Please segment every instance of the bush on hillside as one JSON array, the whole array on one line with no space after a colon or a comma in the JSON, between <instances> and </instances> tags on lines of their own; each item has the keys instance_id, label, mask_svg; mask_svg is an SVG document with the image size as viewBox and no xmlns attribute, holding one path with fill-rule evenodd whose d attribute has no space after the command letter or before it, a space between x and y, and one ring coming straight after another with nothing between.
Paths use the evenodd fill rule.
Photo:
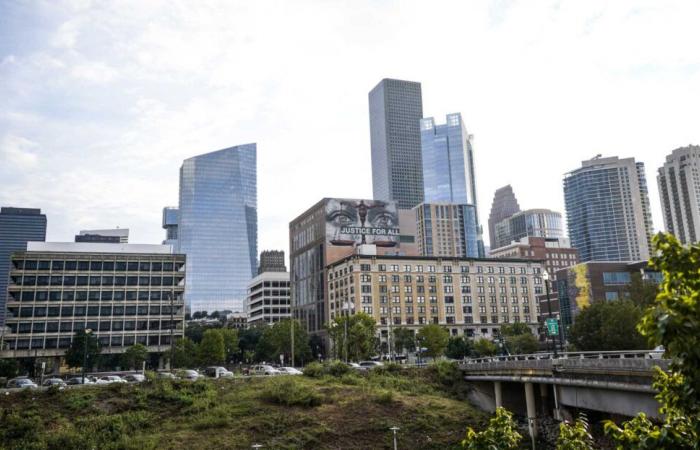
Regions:
<instances>
[{"instance_id":1,"label":"bush on hillside","mask_svg":"<svg viewBox=\"0 0 700 450\"><path fill-rule=\"evenodd\" d=\"M280 377L269 379L262 391L261 397L265 400L270 402L287 406L292 406L311 407L321 405L323 398L314 389L303 383L293 377Z\"/></svg>"}]
</instances>

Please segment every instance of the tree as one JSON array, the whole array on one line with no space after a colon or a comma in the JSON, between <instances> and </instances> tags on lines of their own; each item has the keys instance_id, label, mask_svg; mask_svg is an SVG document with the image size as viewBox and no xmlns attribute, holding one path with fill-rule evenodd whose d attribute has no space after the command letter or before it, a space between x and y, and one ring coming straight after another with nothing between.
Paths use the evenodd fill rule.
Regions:
<instances>
[{"instance_id":1,"label":"tree","mask_svg":"<svg viewBox=\"0 0 700 450\"><path fill-rule=\"evenodd\" d=\"M198 352L197 344L196 344L191 340L188 337L178 339L175 343L175 346L172 365L174 367L182 368L191 367L195 365Z\"/></svg>"},{"instance_id":2,"label":"tree","mask_svg":"<svg viewBox=\"0 0 700 450\"><path fill-rule=\"evenodd\" d=\"M398 327L393 329L394 348L395 352L400 353L407 351L415 350L416 346L415 337L415 332L411 329L404 327Z\"/></svg>"},{"instance_id":3,"label":"tree","mask_svg":"<svg viewBox=\"0 0 700 450\"><path fill-rule=\"evenodd\" d=\"M209 329L204 332L202 340L199 346L199 359L204 364L222 364L224 361L226 356L225 351L224 340L220 330Z\"/></svg>"},{"instance_id":4,"label":"tree","mask_svg":"<svg viewBox=\"0 0 700 450\"><path fill-rule=\"evenodd\" d=\"M309 345L309 339L307 331L302 328L300 323L296 320L287 319L276 323L266 328L258 342L256 352L259 358L269 361L280 361L280 355L284 355L284 360L291 365L291 339L292 325L294 332L294 342L295 364L311 359L311 351Z\"/></svg>"},{"instance_id":5,"label":"tree","mask_svg":"<svg viewBox=\"0 0 700 450\"><path fill-rule=\"evenodd\" d=\"M629 295L629 299L635 304L643 308L646 308L654 304L656 297L659 292L659 286L654 282L650 280L644 280L640 273L633 273L631 276L631 281L627 288L627 294Z\"/></svg>"},{"instance_id":6,"label":"tree","mask_svg":"<svg viewBox=\"0 0 700 450\"><path fill-rule=\"evenodd\" d=\"M589 427L586 416L582 414L573 424L568 422L562 422L559 427L559 434L556 446L557 450L594 450L594 443L593 438L589 430Z\"/></svg>"},{"instance_id":7,"label":"tree","mask_svg":"<svg viewBox=\"0 0 700 450\"><path fill-rule=\"evenodd\" d=\"M263 324L259 325L255 325L239 331L239 351L245 361L252 361L256 352L257 345L264 331L267 326ZM247 354L249 358L246 357Z\"/></svg>"},{"instance_id":8,"label":"tree","mask_svg":"<svg viewBox=\"0 0 700 450\"><path fill-rule=\"evenodd\" d=\"M5 359L0 359L0 376L8 379L16 377L19 372L19 364L17 360L13 358L7 358Z\"/></svg>"},{"instance_id":9,"label":"tree","mask_svg":"<svg viewBox=\"0 0 700 450\"><path fill-rule=\"evenodd\" d=\"M501 333L505 339L505 342L508 349L512 354L528 354L536 352L539 348L539 342L532 332L529 326L523 323L515 323L513 324L505 325L501 327Z\"/></svg>"},{"instance_id":10,"label":"tree","mask_svg":"<svg viewBox=\"0 0 700 450\"><path fill-rule=\"evenodd\" d=\"M456 337L450 337L445 351L445 355L449 358L456 359L463 359L467 357L471 356L473 349L472 341L464 336L460 336Z\"/></svg>"},{"instance_id":11,"label":"tree","mask_svg":"<svg viewBox=\"0 0 700 450\"><path fill-rule=\"evenodd\" d=\"M637 324L640 320L642 315L642 309L629 300L612 300L614 301L595 302L581 310L570 329L569 336L570 342L580 351L632 350L649 348L646 340L637 329Z\"/></svg>"},{"instance_id":12,"label":"tree","mask_svg":"<svg viewBox=\"0 0 700 450\"><path fill-rule=\"evenodd\" d=\"M519 448L519 444L523 437L517 430L517 425L512 418L512 414L502 407L498 407L495 412L495 416L489 420L489 424L486 429L480 432L475 432L471 427L467 428L466 436L462 443L462 447L468 450L515 450Z\"/></svg>"},{"instance_id":13,"label":"tree","mask_svg":"<svg viewBox=\"0 0 700 450\"><path fill-rule=\"evenodd\" d=\"M447 330L438 324L429 324L421 328L418 333L417 338L421 346L426 348L426 355L435 358L443 354L449 341L449 334Z\"/></svg>"},{"instance_id":14,"label":"tree","mask_svg":"<svg viewBox=\"0 0 700 450\"><path fill-rule=\"evenodd\" d=\"M143 345L138 343L128 348L122 356L122 361L125 367L132 369L138 369L142 367L143 362L147 360L148 354L148 349Z\"/></svg>"},{"instance_id":15,"label":"tree","mask_svg":"<svg viewBox=\"0 0 700 450\"><path fill-rule=\"evenodd\" d=\"M376 323L374 318L365 313L360 312L349 316L337 317L330 323L326 327L334 349L336 357L342 357L345 349L345 324L347 320L347 338L348 360L359 361L367 359L375 353L376 341L375 337L376 333Z\"/></svg>"},{"instance_id":16,"label":"tree","mask_svg":"<svg viewBox=\"0 0 700 450\"><path fill-rule=\"evenodd\" d=\"M491 340L484 338L480 338L474 342L474 351L476 355L482 357L495 355L497 351L497 346Z\"/></svg>"},{"instance_id":17,"label":"tree","mask_svg":"<svg viewBox=\"0 0 700 450\"><path fill-rule=\"evenodd\" d=\"M101 350L97 337L92 333L87 333L83 330L76 332L69 348L66 353L65 358L67 365L74 368L83 366L85 354L86 356L87 368L95 366L97 364ZM87 349L87 355L85 352L86 347ZM87 348L86 346L86 339L87 340Z\"/></svg>"},{"instance_id":18,"label":"tree","mask_svg":"<svg viewBox=\"0 0 700 450\"><path fill-rule=\"evenodd\" d=\"M186 324L185 331L185 336L197 344L201 342L204 332L207 328L200 323L194 322Z\"/></svg>"},{"instance_id":19,"label":"tree","mask_svg":"<svg viewBox=\"0 0 700 450\"><path fill-rule=\"evenodd\" d=\"M221 334L224 342L225 358L225 362L232 362L239 351L239 338L237 329L229 328L223 328L218 330Z\"/></svg>"}]
</instances>

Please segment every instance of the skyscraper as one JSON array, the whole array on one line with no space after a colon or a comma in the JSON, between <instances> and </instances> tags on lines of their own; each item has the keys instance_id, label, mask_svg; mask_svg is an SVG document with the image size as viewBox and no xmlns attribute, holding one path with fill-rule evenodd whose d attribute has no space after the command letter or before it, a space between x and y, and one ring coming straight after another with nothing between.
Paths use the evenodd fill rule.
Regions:
<instances>
[{"instance_id":1,"label":"skyscraper","mask_svg":"<svg viewBox=\"0 0 700 450\"><path fill-rule=\"evenodd\" d=\"M666 157L666 162L658 171L657 179L659 187L664 224L667 231L676 236L684 245L700 241L700 146L692 145L676 149Z\"/></svg>"},{"instance_id":2,"label":"skyscraper","mask_svg":"<svg viewBox=\"0 0 700 450\"><path fill-rule=\"evenodd\" d=\"M369 94L369 102L372 166L373 196L374 200L396 201L399 208L410 209L423 201L423 171L421 157L420 121L422 117L421 83L391 79L383 79Z\"/></svg>"},{"instance_id":3,"label":"skyscraper","mask_svg":"<svg viewBox=\"0 0 700 450\"><path fill-rule=\"evenodd\" d=\"M0 212L0 327L4 326L5 320L7 293L9 274L10 260L12 253L26 250L27 242L32 241L44 241L46 237L47 218L40 209L1 207Z\"/></svg>"},{"instance_id":4,"label":"skyscraper","mask_svg":"<svg viewBox=\"0 0 700 450\"><path fill-rule=\"evenodd\" d=\"M284 251L266 250L260 253L258 272L257 270L258 275L267 272L286 272L287 270L285 262L285 255Z\"/></svg>"},{"instance_id":5,"label":"skyscraper","mask_svg":"<svg viewBox=\"0 0 700 450\"><path fill-rule=\"evenodd\" d=\"M509 217L502 220L495 224L495 246L491 248L491 252L501 247L506 246L525 237L560 238L565 237L562 215L558 212L547 209L530 209L516 213Z\"/></svg>"},{"instance_id":6,"label":"skyscraper","mask_svg":"<svg viewBox=\"0 0 700 450\"><path fill-rule=\"evenodd\" d=\"M495 225L499 222L507 218L520 211L520 208L511 186L507 185L496 190L493 201L488 221L490 245L491 249L497 249Z\"/></svg>"},{"instance_id":7,"label":"skyscraper","mask_svg":"<svg viewBox=\"0 0 700 450\"><path fill-rule=\"evenodd\" d=\"M178 225L178 252L187 254L187 270L185 300L190 312L227 310L243 312L247 285L257 270L257 199L256 144L245 144L193 157L184 161L180 170L179 218Z\"/></svg>"},{"instance_id":8,"label":"skyscraper","mask_svg":"<svg viewBox=\"0 0 700 450\"><path fill-rule=\"evenodd\" d=\"M572 245L579 253L579 261L634 261L647 260L650 255L652 231L652 223L643 162L636 163L634 158L620 159L616 157L602 158L598 156L590 160L582 162L582 167L567 174L564 179L564 190L569 234Z\"/></svg>"},{"instance_id":9,"label":"skyscraper","mask_svg":"<svg viewBox=\"0 0 700 450\"><path fill-rule=\"evenodd\" d=\"M166 238L163 242L164 245L172 245L175 247L177 246L178 232L178 220L179 212L178 208L174 207L164 207L162 213L162 227L166 232Z\"/></svg>"},{"instance_id":10,"label":"skyscraper","mask_svg":"<svg viewBox=\"0 0 700 450\"><path fill-rule=\"evenodd\" d=\"M467 204L441 203L423 203L414 208L417 232L416 238L421 256L441 256L457 258L475 258L484 257L483 248L480 244L480 240L477 216L475 207Z\"/></svg>"}]
</instances>

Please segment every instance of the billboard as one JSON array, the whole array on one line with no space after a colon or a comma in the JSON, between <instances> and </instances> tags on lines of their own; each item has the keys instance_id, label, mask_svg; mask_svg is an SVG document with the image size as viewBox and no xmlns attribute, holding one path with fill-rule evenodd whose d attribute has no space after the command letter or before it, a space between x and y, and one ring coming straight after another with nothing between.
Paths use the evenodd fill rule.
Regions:
<instances>
[{"instance_id":1,"label":"billboard","mask_svg":"<svg viewBox=\"0 0 700 450\"><path fill-rule=\"evenodd\" d=\"M326 238L327 246L344 247L353 247L364 244L371 244L380 247L397 247L399 242L399 221L396 203L376 200L346 199L328 199L325 209L326 231Z\"/></svg>"}]
</instances>

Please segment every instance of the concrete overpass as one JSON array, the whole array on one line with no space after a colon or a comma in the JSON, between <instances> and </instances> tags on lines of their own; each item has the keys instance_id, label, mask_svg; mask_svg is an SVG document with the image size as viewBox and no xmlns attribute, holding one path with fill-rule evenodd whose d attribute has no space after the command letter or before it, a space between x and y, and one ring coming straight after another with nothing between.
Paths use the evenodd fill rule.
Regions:
<instances>
[{"instance_id":1,"label":"concrete overpass","mask_svg":"<svg viewBox=\"0 0 700 450\"><path fill-rule=\"evenodd\" d=\"M499 405L528 418L531 434L537 434L537 417L553 417L560 420L573 418L572 411L580 409L604 412L611 415L633 416L642 411L651 417L658 417L658 403L654 397L657 392L651 387L656 367L667 370L671 360L662 359L663 351L626 351L622 352L578 352L560 353L556 358L550 353L493 357L466 360L460 364L466 379L475 386L470 399L483 409L493 411Z\"/></svg>"}]
</instances>

